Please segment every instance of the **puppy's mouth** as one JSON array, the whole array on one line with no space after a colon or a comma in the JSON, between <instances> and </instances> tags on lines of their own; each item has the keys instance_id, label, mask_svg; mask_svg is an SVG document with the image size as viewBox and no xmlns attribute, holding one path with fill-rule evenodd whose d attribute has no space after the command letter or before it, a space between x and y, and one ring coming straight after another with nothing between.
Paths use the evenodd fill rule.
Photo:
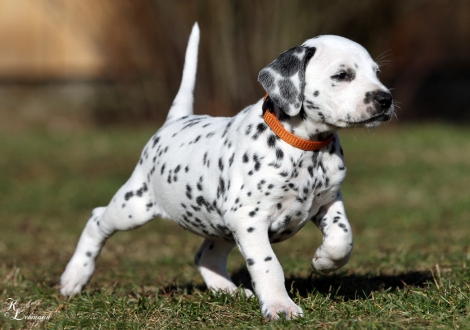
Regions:
<instances>
[{"instance_id":1,"label":"puppy's mouth","mask_svg":"<svg viewBox=\"0 0 470 330\"><path fill-rule=\"evenodd\" d=\"M394 108L392 107L381 113L377 114L366 119L362 120L355 121L348 118L348 120L340 120L334 124L330 122L325 121L325 123L329 125L338 129L344 128L361 127L374 127L379 125L384 122L389 121L392 117L394 113Z\"/></svg>"},{"instance_id":2,"label":"puppy's mouth","mask_svg":"<svg viewBox=\"0 0 470 330\"><path fill-rule=\"evenodd\" d=\"M383 122L389 121L392 117L393 113L393 109L384 112L373 116L365 120L359 121L346 121L347 125L350 126L360 126L377 125Z\"/></svg>"}]
</instances>

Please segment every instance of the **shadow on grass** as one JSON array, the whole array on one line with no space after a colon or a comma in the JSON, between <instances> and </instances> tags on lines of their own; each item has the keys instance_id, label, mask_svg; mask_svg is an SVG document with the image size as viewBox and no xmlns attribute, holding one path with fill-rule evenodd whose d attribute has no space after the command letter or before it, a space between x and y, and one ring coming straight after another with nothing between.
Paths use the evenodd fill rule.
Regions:
<instances>
[{"instance_id":1,"label":"shadow on grass","mask_svg":"<svg viewBox=\"0 0 470 330\"><path fill-rule=\"evenodd\" d=\"M308 293L318 292L323 295L330 296L331 299L350 300L365 299L371 296L371 293L383 291L387 290L392 292L409 287L426 287L432 280L432 274L428 271L411 271L392 275L348 274L318 275L312 273L309 278L293 277L286 278L286 286L288 289L292 288L294 292L298 292L303 297L307 297Z\"/></svg>"},{"instance_id":2,"label":"shadow on grass","mask_svg":"<svg viewBox=\"0 0 470 330\"><path fill-rule=\"evenodd\" d=\"M349 274L345 273L341 273L329 275L320 275L312 272L309 277L297 277L293 276L286 278L286 287L289 291L298 292L301 296L305 298L310 294L317 292L323 295L335 300L339 299L344 301L362 299L367 299L372 293L376 292L387 291L392 292L409 287L427 287L429 282L433 281L432 275L430 271L411 271L393 275ZM231 276L235 284L252 290L250 275L246 268L240 268L232 273ZM187 285L170 285L161 290L167 294L177 291L183 290L191 294L194 290L205 291L207 288L203 285L185 284Z\"/></svg>"}]
</instances>

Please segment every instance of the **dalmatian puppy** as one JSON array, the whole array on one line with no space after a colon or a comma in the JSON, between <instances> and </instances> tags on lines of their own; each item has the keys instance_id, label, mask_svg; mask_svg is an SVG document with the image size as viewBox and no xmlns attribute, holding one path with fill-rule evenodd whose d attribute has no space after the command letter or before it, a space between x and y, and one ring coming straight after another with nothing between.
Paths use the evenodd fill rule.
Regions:
<instances>
[{"instance_id":1,"label":"dalmatian puppy","mask_svg":"<svg viewBox=\"0 0 470 330\"><path fill-rule=\"evenodd\" d=\"M140 160L130 178L119 190L107 207L95 208L79 240L76 250L61 277L61 293L66 296L76 296L90 279L95 269L95 261L106 240L116 231L136 228L157 217L173 219L185 229L205 238L195 257L195 262L208 288L232 293L238 290L226 270L227 256L236 244L245 259L255 293L259 300L262 313L267 318L276 320L282 313L287 319L302 316L303 310L293 302L286 291L283 270L270 244L280 242L293 236L310 220L323 232L323 241L314 254L311 264L316 271L326 273L334 271L348 263L353 246L351 227L347 219L340 190L346 171L341 145L336 130L349 127L372 127L390 119L395 111L390 91L377 78L379 68L363 47L353 41L337 36L326 35L307 40L301 45L287 50L260 72L259 81L268 94L233 117L224 118L193 114L193 92L195 83L199 30L197 23L193 28L187 48L182 83L164 124L144 147ZM318 143L314 149L300 147L288 139ZM282 133L269 124L264 115L266 111L273 117Z\"/></svg>"}]
</instances>

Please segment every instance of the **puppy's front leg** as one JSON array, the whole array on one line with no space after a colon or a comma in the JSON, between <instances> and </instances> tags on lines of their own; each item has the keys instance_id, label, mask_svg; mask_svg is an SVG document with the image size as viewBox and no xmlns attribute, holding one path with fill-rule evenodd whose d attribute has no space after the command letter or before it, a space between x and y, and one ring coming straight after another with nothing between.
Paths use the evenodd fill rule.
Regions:
<instances>
[{"instance_id":1,"label":"puppy's front leg","mask_svg":"<svg viewBox=\"0 0 470 330\"><path fill-rule=\"evenodd\" d=\"M318 212L312 220L317 225L324 235L322 245L316 251L312 261L312 267L316 270L322 273L329 273L338 269L345 265L349 260L353 245L353 240L352 231L346 215L342 198L340 191L335 200L328 204L322 206Z\"/></svg>"},{"instance_id":2,"label":"puppy's front leg","mask_svg":"<svg viewBox=\"0 0 470 330\"><path fill-rule=\"evenodd\" d=\"M279 313L284 314L287 319L303 316L303 312L301 308L295 304L288 295L285 286L285 280L283 270L272 248L269 240L267 223L263 221L254 222L250 221L250 225L243 225L243 221L237 221L237 228L234 233L238 246L247 263L247 267L251 276L253 288L259 300L262 312L264 316L270 319L275 319L279 318Z\"/></svg>"}]
</instances>

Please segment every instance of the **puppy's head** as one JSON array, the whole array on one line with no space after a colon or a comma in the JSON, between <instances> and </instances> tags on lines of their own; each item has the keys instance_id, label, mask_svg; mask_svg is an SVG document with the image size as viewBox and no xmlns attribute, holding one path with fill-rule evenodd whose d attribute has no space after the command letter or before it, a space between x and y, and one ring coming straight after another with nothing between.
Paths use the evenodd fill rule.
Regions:
<instances>
[{"instance_id":1,"label":"puppy's head","mask_svg":"<svg viewBox=\"0 0 470 330\"><path fill-rule=\"evenodd\" d=\"M326 35L307 40L302 46L295 47L286 51L261 71L258 78L262 86L270 96L288 116L295 116L299 114L304 119L333 128L360 126L372 127L390 119L394 111L393 100L389 91L378 79L379 68L364 48L351 40L337 36L330 36Z\"/></svg>"}]
</instances>

